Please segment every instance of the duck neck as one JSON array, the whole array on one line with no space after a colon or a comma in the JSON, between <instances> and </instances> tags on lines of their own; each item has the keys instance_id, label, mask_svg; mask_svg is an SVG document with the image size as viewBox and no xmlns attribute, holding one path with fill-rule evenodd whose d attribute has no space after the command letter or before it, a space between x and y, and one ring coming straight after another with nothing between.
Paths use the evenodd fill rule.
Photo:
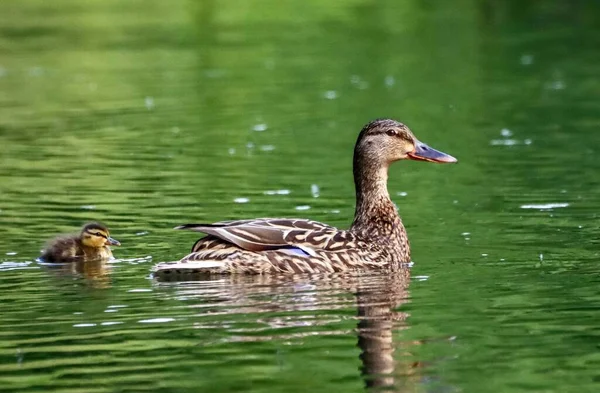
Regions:
<instances>
[{"instance_id":1,"label":"duck neck","mask_svg":"<svg viewBox=\"0 0 600 393\"><path fill-rule=\"evenodd\" d=\"M356 207L354 220L350 230L370 239L383 237L388 241L401 241L405 231L395 205L390 199L387 186L389 164L385 163L363 162L360 157L355 157L354 164L354 176L356 191Z\"/></svg>"}]
</instances>

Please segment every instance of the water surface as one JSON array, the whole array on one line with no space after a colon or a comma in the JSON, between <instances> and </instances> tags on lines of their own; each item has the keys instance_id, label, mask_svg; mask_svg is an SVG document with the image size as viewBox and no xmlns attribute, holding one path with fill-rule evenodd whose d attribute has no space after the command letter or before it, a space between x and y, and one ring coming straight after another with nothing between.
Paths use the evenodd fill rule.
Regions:
<instances>
[{"instance_id":1,"label":"water surface","mask_svg":"<svg viewBox=\"0 0 600 393\"><path fill-rule=\"evenodd\" d=\"M593 2L457 1L437 4L423 0L402 1L293 2L141 1L5 0L0 5L0 182L0 391L39 392L356 391L384 388L405 392L592 392L598 389L598 272L599 118L600 8ZM170 229L185 222L274 216L305 217L346 228L352 220L354 192L350 165L353 145L361 125L376 117L394 117L407 123L421 140L460 159L454 167L404 161L391 167L389 189L400 210L411 240L415 266L396 276L366 275L359 277L225 277L199 282L157 283L149 275L154 263L178 259L188 251L198 235ZM123 243L112 263L49 268L35 262L45 240L94 218L108 223L113 236Z\"/></svg>"}]
</instances>

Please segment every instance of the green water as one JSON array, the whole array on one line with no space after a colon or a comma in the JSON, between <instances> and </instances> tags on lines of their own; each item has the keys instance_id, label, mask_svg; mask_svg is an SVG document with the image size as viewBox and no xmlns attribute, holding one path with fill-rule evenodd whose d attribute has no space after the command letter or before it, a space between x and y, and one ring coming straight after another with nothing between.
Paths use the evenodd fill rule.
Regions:
<instances>
[{"instance_id":1,"label":"green water","mask_svg":"<svg viewBox=\"0 0 600 393\"><path fill-rule=\"evenodd\" d=\"M600 384L598 238L600 111L600 4L592 1L327 1L58 0L2 0L0 7L0 392L359 392L371 387L406 392L597 392ZM391 167L389 188L408 229L415 263L408 277L314 278L241 277L182 283L156 283L148 274L155 263L181 258L198 236L170 229L185 222L276 216L307 217L345 228L352 220L354 197L351 169L352 145L361 126L375 117L392 117L407 123L421 140L460 159L454 167L404 161ZM48 269L35 261L46 239L93 219L105 221L122 244L113 263Z\"/></svg>"}]
</instances>

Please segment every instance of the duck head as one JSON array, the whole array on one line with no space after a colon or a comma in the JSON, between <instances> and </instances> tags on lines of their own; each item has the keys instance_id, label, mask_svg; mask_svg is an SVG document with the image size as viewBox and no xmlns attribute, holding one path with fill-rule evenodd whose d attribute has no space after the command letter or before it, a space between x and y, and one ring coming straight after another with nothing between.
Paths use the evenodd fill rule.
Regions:
<instances>
[{"instance_id":1,"label":"duck head","mask_svg":"<svg viewBox=\"0 0 600 393\"><path fill-rule=\"evenodd\" d=\"M371 122L364 126L358 138L355 149L355 161L362 158L366 158L370 161L374 161L382 165L387 166L393 162L406 159L439 163L456 163L457 159L447 154L432 148L417 139L409 128L405 125L397 121L390 119L380 119Z\"/></svg>"},{"instance_id":2,"label":"duck head","mask_svg":"<svg viewBox=\"0 0 600 393\"><path fill-rule=\"evenodd\" d=\"M83 244L88 247L96 248L100 248L111 245L120 246L121 244L120 242L110 236L108 229L106 226L97 222L93 222L85 225L82 229L80 237Z\"/></svg>"}]
</instances>

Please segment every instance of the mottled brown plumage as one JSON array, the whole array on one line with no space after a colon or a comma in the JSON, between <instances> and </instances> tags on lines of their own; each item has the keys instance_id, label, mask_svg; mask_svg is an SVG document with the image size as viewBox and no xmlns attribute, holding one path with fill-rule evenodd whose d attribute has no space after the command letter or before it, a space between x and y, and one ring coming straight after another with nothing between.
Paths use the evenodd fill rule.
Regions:
<instances>
[{"instance_id":1,"label":"mottled brown plumage","mask_svg":"<svg viewBox=\"0 0 600 393\"><path fill-rule=\"evenodd\" d=\"M453 157L430 148L416 139L407 126L394 120L384 119L371 122L364 126L355 145L353 166L356 191L356 207L354 220L349 230L342 230L312 220L272 218L216 222L212 224L186 224L176 228L202 232L208 235L195 243L191 253L178 262L161 263L154 267L155 276L160 277L191 273L303 273L336 272L367 269L396 268L403 263L410 262L410 250L407 235L394 203L390 199L387 187L388 168L391 163L403 159L408 159L448 163L457 161Z\"/></svg>"},{"instance_id":2,"label":"mottled brown plumage","mask_svg":"<svg viewBox=\"0 0 600 393\"><path fill-rule=\"evenodd\" d=\"M44 249L41 256L41 260L45 262L55 263L70 262L83 262L87 261L108 259L112 258L112 253L109 245L121 245L118 241L110 237L108 229L105 225L96 222L92 222L85 225L79 234L67 235L60 236L50 241Z\"/></svg>"}]
</instances>

